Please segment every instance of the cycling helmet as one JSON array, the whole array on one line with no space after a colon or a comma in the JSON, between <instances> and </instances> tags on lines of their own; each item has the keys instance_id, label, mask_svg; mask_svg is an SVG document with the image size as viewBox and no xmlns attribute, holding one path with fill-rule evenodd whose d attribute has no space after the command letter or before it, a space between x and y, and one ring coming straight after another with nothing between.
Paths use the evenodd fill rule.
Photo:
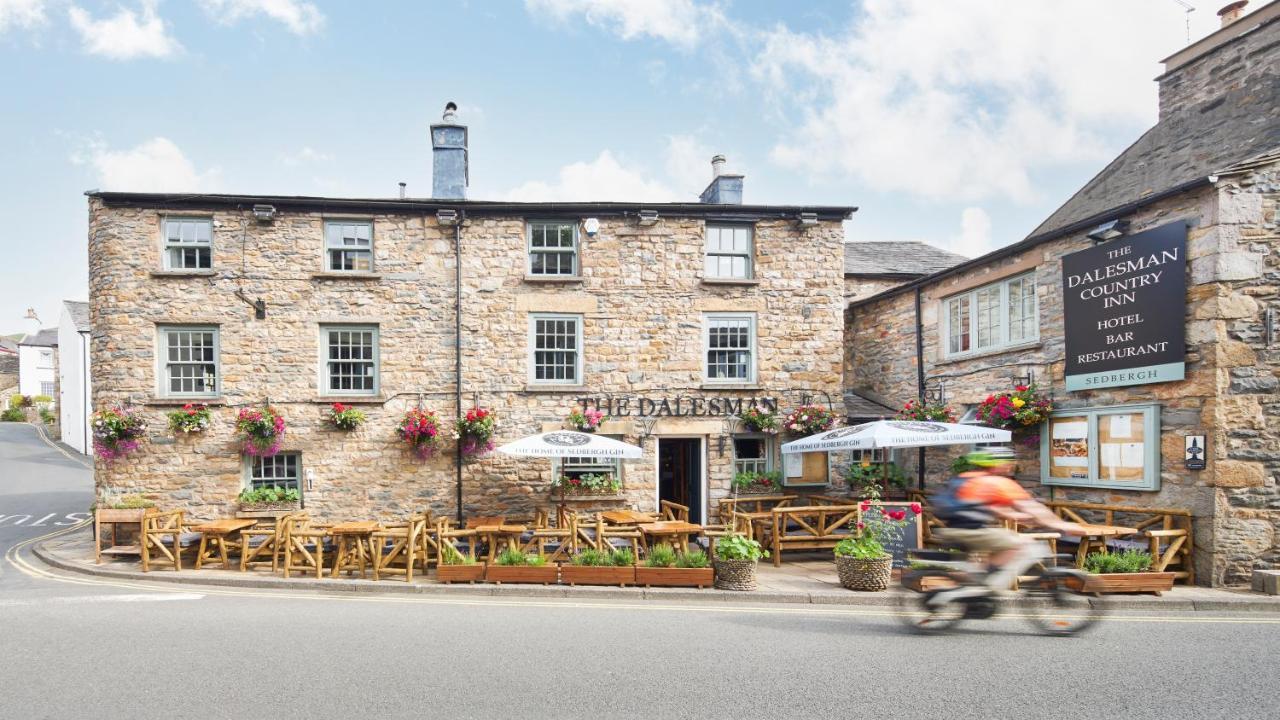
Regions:
<instances>
[{"instance_id":1,"label":"cycling helmet","mask_svg":"<svg viewBox=\"0 0 1280 720\"><path fill-rule=\"evenodd\" d=\"M982 468L988 468L1015 463L1015 454L1009 447L993 447L969 453L963 457L970 465Z\"/></svg>"}]
</instances>

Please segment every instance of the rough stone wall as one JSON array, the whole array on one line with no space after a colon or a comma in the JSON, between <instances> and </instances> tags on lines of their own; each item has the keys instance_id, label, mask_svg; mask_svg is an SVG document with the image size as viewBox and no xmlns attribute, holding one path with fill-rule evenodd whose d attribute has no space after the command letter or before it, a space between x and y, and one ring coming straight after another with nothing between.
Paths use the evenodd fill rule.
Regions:
<instances>
[{"instance_id":1,"label":"rough stone wall","mask_svg":"<svg viewBox=\"0 0 1280 720\"><path fill-rule=\"evenodd\" d=\"M1259 515L1277 505L1273 482L1260 462L1280 460L1273 451L1279 426L1263 420L1264 403L1274 398L1276 354L1253 353L1246 344L1260 337L1257 297L1274 295L1277 276L1271 264L1262 272L1275 236L1274 180L1232 190L1226 186L1189 192L1151 205L1130 216L1132 233L1178 220L1189 221L1186 381L1066 393L1064 386L1064 351L1060 257L1093 244L1083 233L1067 236L933 284L924 290L922 304L925 375L930 384L944 380L947 400L959 411L974 406L990 393L1010 390L1014 377L1033 372L1040 390L1052 393L1058 408L1095 407L1154 402L1161 404L1161 488L1155 492L1041 486L1039 448L1020 448L1018 480L1042 497L1190 509L1194 515L1197 572L1202 583L1229 584L1246 581L1253 560L1263 555L1275 561L1274 517ZM1040 322L1040 340L1025 346L954 360L943 359L940 346L941 300L957 292L1035 268ZM868 390L898 404L916 395L916 371L913 294L904 293L854 309L847 338L854 364L846 380L850 388ZM1183 435L1205 434L1212 449L1205 471L1187 471L1183 465ZM964 448L931 449L925 460L929 484L944 481L950 460ZM1259 435L1227 437L1230 427ZM914 473L914 453L904 453L905 465ZM1232 514L1224 510L1232 501L1240 509Z\"/></svg>"},{"instance_id":2,"label":"rough stone wall","mask_svg":"<svg viewBox=\"0 0 1280 720\"><path fill-rule=\"evenodd\" d=\"M447 515L456 509L453 446L424 463L404 453L393 431L404 411L421 403L449 425L458 411L454 404L454 229L437 226L434 216L374 215L374 277L336 279L322 272L323 221L337 214L283 213L269 226L235 212L181 213L214 217L213 273L178 276L160 272L160 211L111 207L94 198L90 204L90 285L94 407L130 403L148 417L151 442L120 461L96 461L98 492L144 492L200 518L232 514L245 471L232 433L237 408L270 400L288 419L284 451L299 451L315 482L303 492L308 512L327 519L398 517L425 506ZM497 411L499 443L558 426L579 396L657 393L725 397L778 396L784 405L813 390L840 397L841 223L802 228L790 222L760 222L756 228L758 285L702 284L703 221L665 217L652 228L604 217L596 238L582 237L582 281L567 283L526 282L524 221L519 218L467 218L463 228L463 409L478 404ZM214 324L220 327L222 394L214 403L215 423L204 435L172 439L164 414L182 403L156 397L156 325L169 323ZM319 324L331 322L379 324L381 397L360 404L369 421L352 434L328 429L322 419L332 399L319 396ZM603 430L646 447L646 458L624 464L625 500L648 508L656 505L653 434L706 435L711 501L728 493L733 444L718 441L731 427L723 418L662 418L651 426L628 419L613 420ZM551 463L490 455L464 464L464 511L527 514L550 503ZM584 387L564 391L526 388L528 314L541 310L584 314ZM758 383L738 390L702 390L703 311L746 311L757 313ZM235 294L267 301L265 321Z\"/></svg>"},{"instance_id":3,"label":"rough stone wall","mask_svg":"<svg viewBox=\"0 0 1280 720\"><path fill-rule=\"evenodd\" d=\"M1189 108L1219 102L1224 94L1239 90L1244 90L1259 82L1268 82L1266 75L1274 74L1277 52L1274 29L1250 32L1238 40L1225 40L1212 50L1159 78L1159 118L1162 122ZM1252 24L1247 17L1241 25Z\"/></svg>"}]
</instances>

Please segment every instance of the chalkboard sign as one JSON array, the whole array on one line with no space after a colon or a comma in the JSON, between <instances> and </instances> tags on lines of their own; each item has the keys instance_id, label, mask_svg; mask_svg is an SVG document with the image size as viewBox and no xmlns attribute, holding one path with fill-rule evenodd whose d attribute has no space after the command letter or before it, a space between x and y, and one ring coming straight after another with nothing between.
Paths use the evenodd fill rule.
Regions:
<instances>
[{"instance_id":1,"label":"chalkboard sign","mask_svg":"<svg viewBox=\"0 0 1280 720\"><path fill-rule=\"evenodd\" d=\"M888 510L905 510L907 523L902 529L901 537L885 544L885 550L893 556L892 567L901 568L908 566L907 555L908 551L922 549L922 525L924 521L924 513L917 515L911 512L910 503L902 502L884 502L874 503L869 512L877 512L877 507L882 507Z\"/></svg>"}]
</instances>

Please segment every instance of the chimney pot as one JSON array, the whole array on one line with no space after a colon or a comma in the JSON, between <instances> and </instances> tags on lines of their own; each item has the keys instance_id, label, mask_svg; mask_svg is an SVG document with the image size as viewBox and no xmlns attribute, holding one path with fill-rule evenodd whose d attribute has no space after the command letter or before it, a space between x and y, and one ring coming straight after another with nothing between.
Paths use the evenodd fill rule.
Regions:
<instances>
[{"instance_id":1,"label":"chimney pot","mask_svg":"<svg viewBox=\"0 0 1280 720\"><path fill-rule=\"evenodd\" d=\"M430 126L433 154L432 199L464 200L469 182L468 143L468 131L466 126L456 122L457 104L450 102L446 104L442 123Z\"/></svg>"},{"instance_id":2,"label":"chimney pot","mask_svg":"<svg viewBox=\"0 0 1280 720\"><path fill-rule=\"evenodd\" d=\"M711 163L713 170L713 178L718 177L724 172L724 168L726 161L724 154L716 154L711 158Z\"/></svg>"},{"instance_id":3,"label":"chimney pot","mask_svg":"<svg viewBox=\"0 0 1280 720\"><path fill-rule=\"evenodd\" d=\"M1248 4L1248 0L1237 0L1221 8L1217 13L1221 20L1221 27L1224 28L1238 20L1244 13L1244 8Z\"/></svg>"},{"instance_id":4,"label":"chimney pot","mask_svg":"<svg viewBox=\"0 0 1280 720\"><path fill-rule=\"evenodd\" d=\"M403 200L406 198L406 193L407 183L403 182L398 182L399 190L399 198Z\"/></svg>"}]
</instances>

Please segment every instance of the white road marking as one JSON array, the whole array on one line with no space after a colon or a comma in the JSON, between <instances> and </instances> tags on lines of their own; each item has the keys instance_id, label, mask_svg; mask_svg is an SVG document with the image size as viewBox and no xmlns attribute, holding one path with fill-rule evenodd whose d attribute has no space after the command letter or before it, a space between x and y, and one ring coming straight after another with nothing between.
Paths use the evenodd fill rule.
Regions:
<instances>
[{"instance_id":1,"label":"white road marking","mask_svg":"<svg viewBox=\"0 0 1280 720\"><path fill-rule=\"evenodd\" d=\"M184 593L158 594L144 593L139 594L104 595L98 596L71 596L33 599L27 600L6 600L0 601L0 607L6 607L59 604L87 604L153 602L187 601L204 599L205 595L197 593Z\"/></svg>"}]
</instances>

